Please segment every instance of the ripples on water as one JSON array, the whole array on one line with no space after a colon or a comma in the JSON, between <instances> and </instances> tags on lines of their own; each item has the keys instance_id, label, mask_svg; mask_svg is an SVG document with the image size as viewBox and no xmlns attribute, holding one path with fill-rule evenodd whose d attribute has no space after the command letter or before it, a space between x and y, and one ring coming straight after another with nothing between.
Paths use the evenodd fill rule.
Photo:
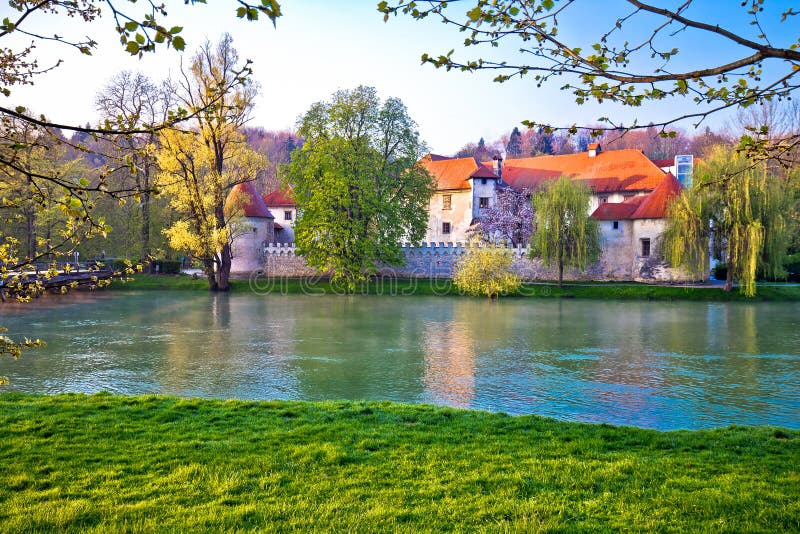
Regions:
<instances>
[{"instance_id":1,"label":"ripples on water","mask_svg":"<svg viewBox=\"0 0 800 534\"><path fill-rule=\"evenodd\" d=\"M169 292L113 294L109 292L44 298L26 306L2 306L0 322L18 336L41 337L49 343L47 349L26 352L19 361L0 360L0 373L12 379L8 390L49 393L65 391L95 392L102 390L125 394L158 393L186 396L263 399L386 399L405 402L423 402L520 414L532 413L569 420L612 423L663 429L712 427L733 424L769 424L800 428L800 305L789 303L726 304L508 300L492 303L464 298L216 295Z\"/></svg>"}]
</instances>

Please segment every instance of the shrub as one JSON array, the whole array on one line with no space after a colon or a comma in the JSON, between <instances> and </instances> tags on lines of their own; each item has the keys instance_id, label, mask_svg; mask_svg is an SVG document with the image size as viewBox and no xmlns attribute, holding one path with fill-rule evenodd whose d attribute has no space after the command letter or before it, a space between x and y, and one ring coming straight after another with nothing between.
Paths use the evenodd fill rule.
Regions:
<instances>
[{"instance_id":1,"label":"shrub","mask_svg":"<svg viewBox=\"0 0 800 534\"><path fill-rule=\"evenodd\" d=\"M506 248L483 243L485 244L472 244L468 247L467 252L456 265L454 277L454 283L459 290L470 295L485 295L492 299L500 295L516 292L521 284L520 278L512 272L513 258L511 251Z\"/></svg>"},{"instance_id":2,"label":"shrub","mask_svg":"<svg viewBox=\"0 0 800 534\"><path fill-rule=\"evenodd\" d=\"M129 267L135 263L131 260L121 259L115 259L111 264L111 268L116 271L121 271Z\"/></svg>"}]
</instances>

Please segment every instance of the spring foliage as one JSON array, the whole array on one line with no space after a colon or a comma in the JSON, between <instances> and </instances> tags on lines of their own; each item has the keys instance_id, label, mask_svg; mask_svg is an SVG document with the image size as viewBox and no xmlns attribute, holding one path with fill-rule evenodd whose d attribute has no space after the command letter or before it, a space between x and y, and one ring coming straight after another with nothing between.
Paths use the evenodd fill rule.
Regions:
<instances>
[{"instance_id":1,"label":"spring foliage","mask_svg":"<svg viewBox=\"0 0 800 534\"><path fill-rule=\"evenodd\" d=\"M665 258L671 263L699 273L708 271L708 243L711 239L714 256L729 263L725 290L730 290L733 280L738 280L741 294L752 297L756 292L756 279L759 272L770 278L784 277L783 263L789 243L788 218L795 201L794 197L779 178L769 172L766 162L753 163L740 154L718 146L697 170L693 187L672 203L669 212L669 223L664 235Z\"/></svg>"},{"instance_id":2,"label":"spring foliage","mask_svg":"<svg viewBox=\"0 0 800 534\"><path fill-rule=\"evenodd\" d=\"M559 271L559 288L562 284L564 267L572 267L584 269L598 258L600 251L600 237L599 228L596 221L590 217L589 211L591 194L587 187L566 177L546 183L542 190L535 193L532 199L534 210L534 232L532 238L532 255L541 258L546 265L557 264Z\"/></svg>"},{"instance_id":3,"label":"spring foliage","mask_svg":"<svg viewBox=\"0 0 800 534\"><path fill-rule=\"evenodd\" d=\"M374 88L360 86L355 89L336 92L330 101L317 103L299 120L299 135L305 139L304 147L294 151L285 177L291 185L300 211L295 226L295 236L298 247L310 265L326 271L330 270L335 281L344 283L350 289L376 271L376 263L403 264L401 241L421 241L427 228L427 206L433 190L433 178L417 163L424 150L414 123L400 99L390 98L381 103Z\"/></svg>"},{"instance_id":4,"label":"spring foliage","mask_svg":"<svg viewBox=\"0 0 800 534\"><path fill-rule=\"evenodd\" d=\"M513 261L512 253L508 248L483 242L473 242L467 247L467 252L457 264L454 275L454 282L459 290L472 296L485 295L491 299L503 294L515 293L521 285L521 279L512 271Z\"/></svg>"},{"instance_id":5,"label":"spring foliage","mask_svg":"<svg viewBox=\"0 0 800 534\"><path fill-rule=\"evenodd\" d=\"M161 133L161 148L157 156L159 169L158 186L169 196L171 207L182 217L165 231L173 248L188 251L202 262L211 290L227 290L232 257L231 241L234 236L225 204L231 189L238 184L253 180L257 172L266 165L264 158L249 148L240 129L246 120L256 93L256 86L249 80L250 71L248 65L240 66L230 35L225 35L215 49L208 42L196 53L182 88L181 100L195 113L195 128L189 131L165 130Z\"/></svg>"}]
</instances>

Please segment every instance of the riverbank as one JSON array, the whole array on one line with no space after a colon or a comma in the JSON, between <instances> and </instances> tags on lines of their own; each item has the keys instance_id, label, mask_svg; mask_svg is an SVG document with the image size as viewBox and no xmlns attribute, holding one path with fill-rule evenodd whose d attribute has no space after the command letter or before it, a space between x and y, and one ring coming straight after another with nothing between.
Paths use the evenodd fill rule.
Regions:
<instances>
[{"instance_id":1,"label":"riverbank","mask_svg":"<svg viewBox=\"0 0 800 534\"><path fill-rule=\"evenodd\" d=\"M755 297L749 298L740 295L737 290L726 292L719 286L682 286L654 285L638 283L565 283L563 288L558 288L556 283L525 283L518 292L510 297L601 299L722 302L741 301L800 301L800 284L772 284L759 286ZM258 278L252 282L248 280L231 280L231 292L255 292L261 294L344 294L343 288L335 285L326 279ZM458 291L449 279L402 279L380 278L360 286L356 293L375 295L459 295ZM208 284L205 278L194 279L186 275L177 276L137 274L134 280L124 283L115 280L111 287L116 290L208 290Z\"/></svg>"},{"instance_id":2,"label":"riverbank","mask_svg":"<svg viewBox=\"0 0 800 534\"><path fill-rule=\"evenodd\" d=\"M766 427L732 427L718 430L665 432L563 422L532 416L519 417L418 405L353 402L251 402L101 395L37 396L6 393L0 396L0 521L5 532L58 531L223 531L240 529L374 531L514 530L525 531L581 530L602 531L797 531L800 526L800 432Z\"/></svg>"}]
</instances>

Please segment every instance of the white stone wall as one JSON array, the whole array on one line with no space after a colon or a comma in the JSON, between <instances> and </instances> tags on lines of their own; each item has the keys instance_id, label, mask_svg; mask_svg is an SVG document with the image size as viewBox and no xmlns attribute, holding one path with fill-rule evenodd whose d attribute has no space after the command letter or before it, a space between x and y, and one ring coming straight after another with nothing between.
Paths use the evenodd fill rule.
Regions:
<instances>
[{"instance_id":1,"label":"white stone wall","mask_svg":"<svg viewBox=\"0 0 800 534\"><path fill-rule=\"evenodd\" d=\"M263 269L264 259L263 252L264 244L274 241L273 221L270 219L250 217L237 218L231 225L235 236L231 243L232 255L231 274L237 274L250 273L254 271Z\"/></svg>"},{"instance_id":2,"label":"white stone wall","mask_svg":"<svg viewBox=\"0 0 800 534\"><path fill-rule=\"evenodd\" d=\"M610 277L618 279L633 279L632 262L633 254L632 243L634 232L634 220L616 220L618 228L614 229L614 221L604 221L598 221L603 249L603 259L607 265L606 270Z\"/></svg>"},{"instance_id":3,"label":"white stone wall","mask_svg":"<svg viewBox=\"0 0 800 534\"><path fill-rule=\"evenodd\" d=\"M429 215L428 228L425 240L431 242L459 242L466 241L467 235L473 216L472 190L454 190L452 191L437 191L431 198L429 202ZM443 209L443 199L444 195L451 195L451 209ZM451 234L442 233L442 222L451 222Z\"/></svg>"},{"instance_id":4,"label":"white stone wall","mask_svg":"<svg viewBox=\"0 0 800 534\"><path fill-rule=\"evenodd\" d=\"M275 218L274 222L278 224L283 228L275 231L275 241L283 243L293 243L295 239L294 228L294 224L297 217L297 211L295 207L269 207L270 211ZM286 219L286 212L290 213L290 219Z\"/></svg>"},{"instance_id":5,"label":"white stone wall","mask_svg":"<svg viewBox=\"0 0 800 534\"><path fill-rule=\"evenodd\" d=\"M622 234L617 241L608 242L601 259L584 271L569 269L564 274L566 280L581 281L651 281L682 282L693 281L692 277L678 270L670 268L654 255L648 258L638 258L632 262L629 255L614 249L628 247L630 242L623 236L633 237L652 230L651 225L642 225L641 233L637 234L632 221L624 221L630 224L622 230ZM380 269L381 274L400 277L445 278L452 276L455 265L467 250L463 243L427 243L402 246L407 265L398 267L387 267ZM308 267L303 258L298 255L294 245L272 244L264 249L264 271L267 276L301 277L325 274ZM545 267L540 260L529 258L529 249L525 247L510 248L514 257L514 271L526 280L557 280L557 267Z\"/></svg>"},{"instance_id":6,"label":"white stone wall","mask_svg":"<svg viewBox=\"0 0 800 534\"><path fill-rule=\"evenodd\" d=\"M495 206L496 200L496 180L490 179L475 178L470 180L472 187L472 218L478 218L482 216L482 211L479 206L479 200L481 197L485 197L489 199L489 207ZM483 183L484 179L487 183Z\"/></svg>"}]
</instances>

